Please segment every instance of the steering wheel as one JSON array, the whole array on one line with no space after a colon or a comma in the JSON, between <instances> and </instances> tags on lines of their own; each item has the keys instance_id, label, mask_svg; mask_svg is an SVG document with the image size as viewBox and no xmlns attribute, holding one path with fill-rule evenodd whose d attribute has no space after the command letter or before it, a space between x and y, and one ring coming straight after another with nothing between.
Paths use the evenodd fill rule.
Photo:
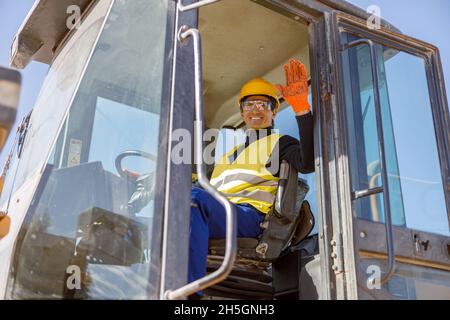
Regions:
<instances>
[{"instance_id":1,"label":"steering wheel","mask_svg":"<svg viewBox=\"0 0 450 320\"><path fill-rule=\"evenodd\" d=\"M121 177L130 179L135 180L141 175L139 174L122 168L122 160L127 157L132 156L137 156L145 158L154 161L155 163L157 159L154 155L144 152L145 151L133 150L122 151L116 158L115 161L115 166L118 173Z\"/></svg>"},{"instance_id":2,"label":"steering wheel","mask_svg":"<svg viewBox=\"0 0 450 320\"><path fill-rule=\"evenodd\" d=\"M135 214L139 212L147 205L150 200L154 198L154 171L146 174L141 174L130 171L123 169L122 164L122 160L126 157L133 156L137 156L146 158L156 162L156 156L142 151L136 150L128 150L122 152L116 157L115 161L115 165L116 169L120 176L128 180L130 180L135 183L136 188L133 194L129 200L127 204L130 211Z\"/></svg>"}]
</instances>

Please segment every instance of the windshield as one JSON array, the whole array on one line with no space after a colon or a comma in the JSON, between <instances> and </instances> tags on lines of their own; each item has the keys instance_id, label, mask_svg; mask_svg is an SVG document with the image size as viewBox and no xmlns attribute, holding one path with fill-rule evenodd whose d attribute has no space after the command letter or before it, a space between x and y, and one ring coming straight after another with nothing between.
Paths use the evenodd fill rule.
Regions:
<instances>
[{"instance_id":1,"label":"windshield","mask_svg":"<svg viewBox=\"0 0 450 320\"><path fill-rule=\"evenodd\" d=\"M108 8L108 1L99 3L95 6L76 32L70 38L61 50L51 65L32 113L30 124L24 144L20 162L14 184L14 191L18 190L26 180L43 167L50 149L57 134L58 129L61 125L63 117L72 99L91 51L101 27Z\"/></svg>"},{"instance_id":2,"label":"windshield","mask_svg":"<svg viewBox=\"0 0 450 320\"><path fill-rule=\"evenodd\" d=\"M145 299L156 295L157 271L151 258L153 248L158 245L159 235L152 232L153 222L156 213L154 192L156 181L157 163L162 142L159 135L163 80L163 69L165 61L167 2L162 0L127 0L114 3L67 115L62 125L19 235L10 276L7 297L14 299L22 298ZM77 60L76 55L72 55L70 60Z\"/></svg>"}]
</instances>

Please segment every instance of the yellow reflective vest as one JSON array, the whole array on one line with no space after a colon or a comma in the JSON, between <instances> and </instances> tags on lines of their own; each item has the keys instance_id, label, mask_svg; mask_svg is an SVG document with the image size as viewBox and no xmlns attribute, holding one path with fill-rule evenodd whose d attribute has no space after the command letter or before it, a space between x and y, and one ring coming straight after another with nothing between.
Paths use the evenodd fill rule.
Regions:
<instances>
[{"instance_id":1,"label":"yellow reflective vest","mask_svg":"<svg viewBox=\"0 0 450 320\"><path fill-rule=\"evenodd\" d=\"M277 190L279 178L274 176L265 166L275 151L272 161L277 161L274 165L279 166L278 154L278 150L274 150L282 134L272 134L252 142L245 148L244 144L239 145L223 155L216 165L212 174L210 183L219 191L226 195L229 201L236 204L249 204L265 214L269 213L274 202Z\"/></svg>"}]
</instances>

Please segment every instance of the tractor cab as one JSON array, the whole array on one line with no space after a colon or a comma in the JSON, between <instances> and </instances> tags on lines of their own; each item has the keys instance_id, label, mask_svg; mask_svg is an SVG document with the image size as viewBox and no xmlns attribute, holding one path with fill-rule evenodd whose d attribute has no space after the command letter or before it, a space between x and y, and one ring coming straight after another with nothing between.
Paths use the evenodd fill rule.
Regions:
<instances>
[{"instance_id":1,"label":"tractor cab","mask_svg":"<svg viewBox=\"0 0 450 320\"><path fill-rule=\"evenodd\" d=\"M11 66L24 69L33 60L50 66L34 109L22 122L0 196L0 212L10 220L8 231L0 239L0 297L7 299L183 299L203 288L207 299L450 299L450 138L448 109L438 48L403 34L392 25L342 0L301 0L297 1L251 0L37 0L17 34L12 47ZM266 220L261 238L236 238L234 213L225 197L211 186L208 178L217 159L243 140L245 129L237 103L240 87L251 78L261 77L273 83L285 83L283 65L293 58L301 60L309 70L309 98L314 119L315 173L301 175L284 162L273 210ZM192 283L187 281L192 173L197 173L199 185L219 200L227 209L227 237L210 241L206 277ZM285 100L274 122L278 132L300 139L294 114Z\"/></svg>"}]
</instances>

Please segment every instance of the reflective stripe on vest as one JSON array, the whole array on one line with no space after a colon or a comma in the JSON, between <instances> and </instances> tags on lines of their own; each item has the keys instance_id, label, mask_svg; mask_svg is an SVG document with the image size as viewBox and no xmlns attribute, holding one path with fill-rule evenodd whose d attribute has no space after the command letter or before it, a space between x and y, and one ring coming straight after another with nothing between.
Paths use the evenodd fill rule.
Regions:
<instances>
[{"instance_id":1,"label":"reflective stripe on vest","mask_svg":"<svg viewBox=\"0 0 450 320\"><path fill-rule=\"evenodd\" d=\"M215 166L210 182L216 189L226 195L229 201L236 204L250 204L258 210L264 213L268 213L274 202L277 190L279 178L274 176L266 167L267 162L272 158L272 166L276 166L271 172L277 172L279 164L278 151L278 141L282 135L278 134L272 134L250 143L245 149L242 144L234 148L224 155ZM233 161L233 156L237 151L237 156Z\"/></svg>"}]
</instances>

